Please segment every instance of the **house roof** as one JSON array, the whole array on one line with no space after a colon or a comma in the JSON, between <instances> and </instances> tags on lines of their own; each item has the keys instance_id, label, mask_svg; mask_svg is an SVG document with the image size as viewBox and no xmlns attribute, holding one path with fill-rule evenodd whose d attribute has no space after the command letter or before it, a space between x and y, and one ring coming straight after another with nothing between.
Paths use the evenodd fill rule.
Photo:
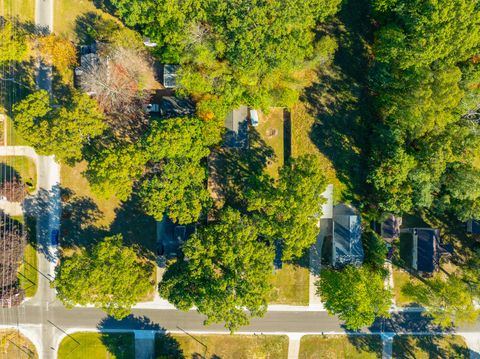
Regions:
<instances>
[{"instance_id":1,"label":"house roof","mask_svg":"<svg viewBox=\"0 0 480 359\"><path fill-rule=\"evenodd\" d=\"M480 220L469 220L467 223L467 229L469 233L476 234L480 234Z\"/></svg>"},{"instance_id":2,"label":"house roof","mask_svg":"<svg viewBox=\"0 0 480 359\"><path fill-rule=\"evenodd\" d=\"M438 230L426 228L427 229L414 229L417 236L417 269L418 271L430 273L434 271L438 260L437 256L438 234Z\"/></svg>"},{"instance_id":3,"label":"house roof","mask_svg":"<svg viewBox=\"0 0 480 359\"><path fill-rule=\"evenodd\" d=\"M163 83L164 87L169 88L173 88L177 86L176 80L177 76L177 72L180 66L179 65L169 64L165 64L163 67Z\"/></svg>"},{"instance_id":4,"label":"house roof","mask_svg":"<svg viewBox=\"0 0 480 359\"><path fill-rule=\"evenodd\" d=\"M226 133L224 137L224 144L226 147L239 148L243 148L247 147L248 143L248 106L242 106L230 112L226 118L224 123L226 129Z\"/></svg>"},{"instance_id":5,"label":"house roof","mask_svg":"<svg viewBox=\"0 0 480 359\"><path fill-rule=\"evenodd\" d=\"M333 224L333 253L332 260L334 266L342 266L350 264L357 265L362 264L364 257L364 253L361 238L361 225L360 216L353 214L345 214L335 215L334 213Z\"/></svg>"}]
</instances>

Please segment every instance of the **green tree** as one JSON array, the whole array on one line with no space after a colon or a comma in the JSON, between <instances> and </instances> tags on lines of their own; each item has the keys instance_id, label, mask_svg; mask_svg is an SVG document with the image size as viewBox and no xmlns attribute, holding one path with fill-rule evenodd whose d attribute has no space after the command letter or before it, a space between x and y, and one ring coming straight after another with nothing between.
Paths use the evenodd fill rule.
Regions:
<instances>
[{"instance_id":1,"label":"green tree","mask_svg":"<svg viewBox=\"0 0 480 359\"><path fill-rule=\"evenodd\" d=\"M476 0L411 0L405 1L375 0L373 4L377 17L384 26L377 32L375 50L378 62L394 63L400 68L427 66L439 60L445 63L455 63L466 60L477 51L480 40L480 10Z\"/></svg>"},{"instance_id":2,"label":"green tree","mask_svg":"<svg viewBox=\"0 0 480 359\"><path fill-rule=\"evenodd\" d=\"M21 62L27 60L28 56L27 39L23 30L18 28L13 22L2 18L0 21L0 39L3 39L0 42L0 63L6 63L11 61L16 62Z\"/></svg>"},{"instance_id":3,"label":"green tree","mask_svg":"<svg viewBox=\"0 0 480 359\"><path fill-rule=\"evenodd\" d=\"M432 317L432 322L444 328L447 328L453 325L457 326L463 324L470 323L474 323L477 319L480 313L474 306L473 299L466 283L459 276L453 275L444 280L437 278L429 280L425 283L420 283L416 284L411 282L407 283L402 289L403 293L425 307L426 310L425 315Z\"/></svg>"},{"instance_id":4,"label":"green tree","mask_svg":"<svg viewBox=\"0 0 480 359\"><path fill-rule=\"evenodd\" d=\"M206 172L200 163L187 159L181 159L179 160L169 160L162 165L160 173L153 176L142 183L139 195L146 213L153 216L157 220L161 221L165 212L171 220L180 224L187 224L197 221L202 211L210 203L210 197L205 185L206 177Z\"/></svg>"},{"instance_id":5,"label":"green tree","mask_svg":"<svg viewBox=\"0 0 480 359\"><path fill-rule=\"evenodd\" d=\"M76 91L52 104L48 92L41 90L28 96L14 107L14 122L16 130L27 143L35 148L38 153L44 155L55 155L60 161L70 163L81 160L83 146L97 136L101 135L106 128L102 115L97 106L95 101L85 94Z\"/></svg>"},{"instance_id":6,"label":"green tree","mask_svg":"<svg viewBox=\"0 0 480 359\"><path fill-rule=\"evenodd\" d=\"M225 209L219 218L218 223L199 228L197 232L190 237L183 247L185 259L175 263L168 268L159 287L160 295L168 300L181 310L188 310L195 305L199 312L207 316L206 323L225 322L225 326L232 331L243 325L248 324L250 316L262 316L267 308L267 298L271 288L270 277L273 266L274 252L273 247L258 239L259 235L256 225L249 217L243 216L237 211L230 209Z\"/></svg>"},{"instance_id":7,"label":"green tree","mask_svg":"<svg viewBox=\"0 0 480 359\"><path fill-rule=\"evenodd\" d=\"M258 221L263 235L275 239L283 239L283 260L288 260L301 257L305 249L309 248L315 241L319 231L318 224L321 215L322 205L326 199L321 195L326 189L326 179L318 162L313 156L303 156L293 160L281 169L278 182L251 191L247 194L248 210L253 211Z\"/></svg>"},{"instance_id":8,"label":"green tree","mask_svg":"<svg viewBox=\"0 0 480 359\"><path fill-rule=\"evenodd\" d=\"M122 245L122 235L116 235L111 237L107 237L94 246L91 250L84 250L62 260L56 271L56 277L53 285L57 291L57 296L69 309L78 304L83 305L92 304L96 307L101 308L108 314L118 319L125 317L130 313L130 309L150 291L155 284L149 280L153 270L153 265L143 263L136 253L134 249Z\"/></svg>"},{"instance_id":9,"label":"green tree","mask_svg":"<svg viewBox=\"0 0 480 359\"><path fill-rule=\"evenodd\" d=\"M338 315L340 319L344 320L347 328L353 330L358 330L364 326L368 326L372 324L377 316L385 317L389 317L389 310L391 303L392 293L384 287L384 279L382 275L366 267L359 267L347 266L342 271L328 270L322 270L320 279L317 283L317 292L325 303L326 308L330 314Z\"/></svg>"},{"instance_id":10,"label":"green tree","mask_svg":"<svg viewBox=\"0 0 480 359\"><path fill-rule=\"evenodd\" d=\"M129 143L116 143L105 146L102 146L88 155L89 162L85 174L94 192L105 198L109 198L114 196L125 202L130 196L132 192L134 183L139 180L145 171L145 166L149 159L140 145Z\"/></svg>"},{"instance_id":11,"label":"green tree","mask_svg":"<svg viewBox=\"0 0 480 359\"><path fill-rule=\"evenodd\" d=\"M209 147L219 142L221 138L218 128L212 121L204 121L195 117L185 117L181 118L175 118L152 121L150 131L146 136L144 145L152 162L160 162L165 159L180 158L187 158L198 161L203 158L209 155L210 151Z\"/></svg>"},{"instance_id":12,"label":"green tree","mask_svg":"<svg viewBox=\"0 0 480 359\"><path fill-rule=\"evenodd\" d=\"M232 109L240 104L266 108L272 105L291 105L297 100L305 81L298 71L318 64L318 58L326 55L315 46L320 43L330 50L334 50L330 42L321 42L319 34L315 34L316 25L338 11L340 0L283 0L279 1L249 0L214 0L188 1L166 0L159 1L147 0L112 0L119 14L129 26L136 27L159 44L159 52L166 63L180 63L182 67L179 76L180 91L193 96L199 103L199 107L205 109L203 102L207 102L209 110L202 114L207 118L213 114L220 118L224 115L225 107Z\"/></svg>"}]
</instances>

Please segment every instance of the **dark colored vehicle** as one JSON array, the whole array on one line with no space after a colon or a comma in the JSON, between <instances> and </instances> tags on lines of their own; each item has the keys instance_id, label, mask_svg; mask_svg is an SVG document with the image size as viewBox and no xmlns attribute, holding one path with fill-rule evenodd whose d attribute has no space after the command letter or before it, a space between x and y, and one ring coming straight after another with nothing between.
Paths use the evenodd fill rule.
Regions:
<instances>
[{"instance_id":1,"label":"dark colored vehicle","mask_svg":"<svg viewBox=\"0 0 480 359\"><path fill-rule=\"evenodd\" d=\"M394 250L393 246L389 248L387 255L387 260L391 260L393 256L394 252Z\"/></svg>"},{"instance_id":2,"label":"dark colored vehicle","mask_svg":"<svg viewBox=\"0 0 480 359\"><path fill-rule=\"evenodd\" d=\"M57 229L53 229L51 233L51 243L53 246L57 246L59 242L59 230Z\"/></svg>"}]
</instances>

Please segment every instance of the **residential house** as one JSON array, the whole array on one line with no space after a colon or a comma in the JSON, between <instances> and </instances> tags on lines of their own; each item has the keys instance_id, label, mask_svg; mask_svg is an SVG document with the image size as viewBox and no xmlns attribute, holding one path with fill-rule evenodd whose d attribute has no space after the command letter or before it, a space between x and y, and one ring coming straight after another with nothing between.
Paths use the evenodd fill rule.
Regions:
<instances>
[{"instance_id":1,"label":"residential house","mask_svg":"<svg viewBox=\"0 0 480 359\"><path fill-rule=\"evenodd\" d=\"M412 268L421 274L427 276L432 275L438 268L439 263L442 256L453 252L453 247L449 245L442 246L438 229L426 228L414 228L410 230L412 234Z\"/></svg>"},{"instance_id":2,"label":"residential house","mask_svg":"<svg viewBox=\"0 0 480 359\"><path fill-rule=\"evenodd\" d=\"M471 220L467 221L467 233L476 235L480 235L480 220Z\"/></svg>"},{"instance_id":3,"label":"residential house","mask_svg":"<svg viewBox=\"0 0 480 359\"><path fill-rule=\"evenodd\" d=\"M364 255L361 236L361 221L360 216L356 213L354 209L348 206L341 204L334 207L332 229L332 266L337 267L342 267L349 265L359 266L363 263Z\"/></svg>"},{"instance_id":4,"label":"residential house","mask_svg":"<svg viewBox=\"0 0 480 359\"><path fill-rule=\"evenodd\" d=\"M231 148L248 148L248 120L249 112L247 106L240 106L239 108L234 110L230 112L226 118L224 123L226 130L223 143L224 147Z\"/></svg>"}]
</instances>

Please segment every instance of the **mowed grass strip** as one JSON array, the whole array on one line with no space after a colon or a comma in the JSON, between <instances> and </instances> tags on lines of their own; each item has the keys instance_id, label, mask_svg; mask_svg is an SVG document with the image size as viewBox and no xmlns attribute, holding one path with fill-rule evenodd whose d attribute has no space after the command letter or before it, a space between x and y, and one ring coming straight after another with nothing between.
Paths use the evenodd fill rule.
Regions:
<instances>
[{"instance_id":1,"label":"mowed grass strip","mask_svg":"<svg viewBox=\"0 0 480 359\"><path fill-rule=\"evenodd\" d=\"M398 359L427 359L436 358L461 359L470 358L470 352L462 336L454 335L422 335L420 336L404 335L395 336L393 342L393 358Z\"/></svg>"},{"instance_id":2,"label":"mowed grass strip","mask_svg":"<svg viewBox=\"0 0 480 359\"><path fill-rule=\"evenodd\" d=\"M256 358L257 359L286 359L288 355L288 336L266 335L231 335L227 334L223 335L194 335L180 334L164 335L158 334L156 338L156 358L169 358L184 359L197 358L246 359Z\"/></svg>"},{"instance_id":3,"label":"mowed grass strip","mask_svg":"<svg viewBox=\"0 0 480 359\"><path fill-rule=\"evenodd\" d=\"M272 280L273 288L269 298L269 304L278 304L301 305L307 306L309 303L309 269L294 264L284 263L282 268L272 274Z\"/></svg>"},{"instance_id":4,"label":"mowed grass strip","mask_svg":"<svg viewBox=\"0 0 480 359\"><path fill-rule=\"evenodd\" d=\"M81 332L72 334L63 339L58 350L58 359L85 359L89 358L100 359L130 359L135 358L135 341L133 333L103 333Z\"/></svg>"},{"instance_id":5,"label":"mowed grass strip","mask_svg":"<svg viewBox=\"0 0 480 359\"><path fill-rule=\"evenodd\" d=\"M25 21L34 22L35 10L35 0L0 0L0 16L7 16L5 17L14 16L18 16L20 20Z\"/></svg>"},{"instance_id":6,"label":"mowed grass strip","mask_svg":"<svg viewBox=\"0 0 480 359\"><path fill-rule=\"evenodd\" d=\"M382 357L382 342L379 335L307 335L302 337L301 341L299 359L373 359Z\"/></svg>"},{"instance_id":7,"label":"mowed grass strip","mask_svg":"<svg viewBox=\"0 0 480 359\"><path fill-rule=\"evenodd\" d=\"M17 331L11 330L2 331L0 333L0 358L11 359L32 359L39 358L35 347L31 341Z\"/></svg>"}]
</instances>

